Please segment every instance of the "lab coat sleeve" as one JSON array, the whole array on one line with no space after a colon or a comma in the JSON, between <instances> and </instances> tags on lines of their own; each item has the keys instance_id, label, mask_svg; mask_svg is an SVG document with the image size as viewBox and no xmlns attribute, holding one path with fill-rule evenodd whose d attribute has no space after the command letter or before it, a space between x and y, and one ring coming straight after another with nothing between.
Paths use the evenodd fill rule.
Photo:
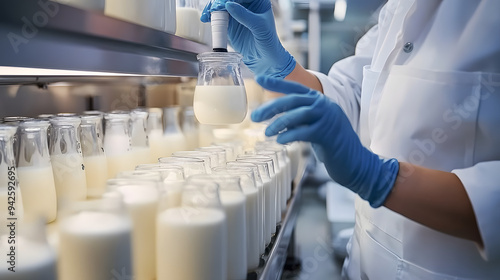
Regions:
<instances>
[{"instance_id":1,"label":"lab coat sleeve","mask_svg":"<svg viewBox=\"0 0 500 280\"><path fill-rule=\"evenodd\" d=\"M482 257L488 261L495 261L500 260L500 168L500 161L490 161L480 163L468 168L455 170L451 171L458 176L465 188L474 210L479 229L483 242L484 248L479 248Z\"/></svg>"},{"instance_id":2,"label":"lab coat sleeve","mask_svg":"<svg viewBox=\"0 0 500 280\"><path fill-rule=\"evenodd\" d=\"M371 63L378 34L378 28L376 24L357 42L355 55L343 59L335 63L331 68L328 75L314 71L310 71L318 78L323 88L323 93L335 102L340 105L348 117L355 131L359 132L358 128L359 126L360 105L361 93L361 86L363 78L363 67Z\"/></svg>"}]
</instances>

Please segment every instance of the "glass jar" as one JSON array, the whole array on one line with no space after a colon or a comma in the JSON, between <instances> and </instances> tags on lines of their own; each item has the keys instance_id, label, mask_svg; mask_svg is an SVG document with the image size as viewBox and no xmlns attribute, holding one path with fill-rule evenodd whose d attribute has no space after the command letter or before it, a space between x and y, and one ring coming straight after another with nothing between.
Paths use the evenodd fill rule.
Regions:
<instances>
[{"instance_id":1,"label":"glass jar","mask_svg":"<svg viewBox=\"0 0 500 280\"><path fill-rule=\"evenodd\" d=\"M242 58L240 54L232 52L208 52L197 55L197 57L200 63L199 68L198 81L195 91L193 104L195 115L199 122L203 124L219 125L239 123L243 121L247 112L247 101L245 89L240 69Z\"/></svg>"},{"instance_id":2,"label":"glass jar","mask_svg":"<svg viewBox=\"0 0 500 280\"><path fill-rule=\"evenodd\" d=\"M197 121L194 115L194 111L192 106L184 107L182 111L183 112L182 119L182 131L186 138L187 150L193 150L199 147L199 131Z\"/></svg>"},{"instance_id":3,"label":"glass jar","mask_svg":"<svg viewBox=\"0 0 500 280\"><path fill-rule=\"evenodd\" d=\"M163 145L163 139L162 141L163 132L162 109L158 108L149 108L148 111L149 114L148 119L148 137L151 153L150 163L157 163L158 159L164 156L164 154L169 153L166 151L166 145Z\"/></svg>"}]
</instances>

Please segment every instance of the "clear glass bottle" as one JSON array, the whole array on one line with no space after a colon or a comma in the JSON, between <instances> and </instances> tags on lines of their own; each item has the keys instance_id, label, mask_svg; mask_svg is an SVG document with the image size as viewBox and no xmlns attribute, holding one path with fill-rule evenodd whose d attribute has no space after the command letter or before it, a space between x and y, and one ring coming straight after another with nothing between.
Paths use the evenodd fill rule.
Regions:
<instances>
[{"instance_id":1,"label":"clear glass bottle","mask_svg":"<svg viewBox=\"0 0 500 280\"><path fill-rule=\"evenodd\" d=\"M130 112L131 120L131 125L130 129L131 137L131 151L135 160L135 166L142 164L149 163L151 156L151 151L149 143L148 134L148 112L143 109L135 109Z\"/></svg>"},{"instance_id":2,"label":"clear glass bottle","mask_svg":"<svg viewBox=\"0 0 500 280\"><path fill-rule=\"evenodd\" d=\"M103 146L104 133L104 112L94 110L92 111L84 111L83 114L84 115L96 116L99 117L100 121L97 125L96 129L97 137L100 142L100 145Z\"/></svg>"},{"instance_id":3,"label":"clear glass bottle","mask_svg":"<svg viewBox=\"0 0 500 280\"><path fill-rule=\"evenodd\" d=\"M99 137L98 127L103 125L102 124L101 117L97 115L83 115L81 118L81 129L80 136L82 144L82 149L87 185L87 196L94 198L100 197L105 192L106 186L106 181L108 178L107 161L102 142Z\"/></svg>"},{"instance_id":4,"label":"clear glass bottle","mask_svg":"<svg viewBox=\"0 0 500 280\"><path fill-rule=\"evenodd\" d=\"M133 170L135 166L135 162L132 156L131 149L130 124L130 116L128 112L122 111L113 111L105 115L105 126L104 149L106 154L108 165L108 178L110 179L115 177L118 172L128 170Z\"/></svg>"},{"instance_id":5,"label":"clear glass bottle","mask_svg":"<svg viewBox=\"0 0 500 280\"><path fill-rule=\"evenodd\" d=\"M74 201L81 201L87 199L87 189L85 169L81 147L79 128L81 122L79 117L72 117L57 117L49 119L51 124L49 142L49 148L51 159L58 202L59 207L63 203L70 203Z\"/></svg>"},{"instance_id":6,"label":"clear glass bottle","mask_svg":"<svg viewBox=\"0 0 500 280\"><path fill-rule=\"evenodd\" d=\"M171 156L173 152L179 151L187 149L186 139L180 127L179 115L180 113L180 106L172 106L170 107L165 107L163 110L163 121L164 129L163 140L163 144L166 148L162 157L166 157Z\"/></svg>"},{"instance_id":7,"label":"clear glass bottle","mask_svg":"<svg viewBox=\"0 0 500 280\"><path fill-rule=\"evenodd\" d=\"M159 158L163 156L163 155L167 153L166 149L166 145L163 145L163 128L162 113L162 109L158 108L149 108L148 111L149 115L148 120L148 136L151 153L150 163L157 163Z\"/></svg>"},{"instance_id":8,"label":"clear glass bottle","mask_svg":"<svg viewBox=\"0 0 500 280\"><path fill-rule=\"evenodd\" d=\"M19 189L17 170L14 156L13 145L14 136L17 130L17 127L8 125L1 124L0 127L0 217L1 221L8 222L8 218L20 221L23 217L23 203L21 191Z\"/></svg>"},{"instance_id":9,"label":"clear glass bottle","mask_svg":"<svg viewBox=\"0 0 500 280\"><path fill-rule=\"evenodd\" d=\"M186 138L187 144L187 150L193 150L199 147L199 133L198 124L194 114L194 110L192 106L184 107L182 111L183 115L182 116L182 130Z\"/></svg>"},{"instance_id":10,"label":"clear glass bottle","mask_svg":"<svg viewBox=\"0 0 500 280\"><path fill-rule=\"evenodd\" d=\"M203 124L210 124L215 125L239 123L243 121L247 112L247 99L243 80L240 69L242 58L240 54L232 52L206 52L198 55L199 67L198 81L195 91L193 104L195 115L199 122Z\"/></svg>"},{"instance_id":11,"label":"clear glass bottle","mask_svg":"<svg viewBox=\"0 0 500 280\"><path fill-rule=\"evenodd\" d=\"M178 279L227 279L227 225L226 216L222 208L218 192L218 185L210 181L203 184L189 182L184 185L182 195L182 207L171 208L160 205L157 222L157 262L163 264L157 268L157 280Z\"/></svg>"},{"instance_id":12,"label":"clear glass bottle","mask_svg":"<svg viewBox=\"0 0 500 280\"><path fill-rule=\"evenodd\" d=\"M48 146L47 131L49 125L49 121L39 120L28 120L20 124L19 131L19 150L17 158L18 166L19 184L23 197L24 215L24 220L29 221L33 221L41 217L47 222L51 222L56 219L57 211L57 202L54 178Z\"/></svg>"}]
</instances>

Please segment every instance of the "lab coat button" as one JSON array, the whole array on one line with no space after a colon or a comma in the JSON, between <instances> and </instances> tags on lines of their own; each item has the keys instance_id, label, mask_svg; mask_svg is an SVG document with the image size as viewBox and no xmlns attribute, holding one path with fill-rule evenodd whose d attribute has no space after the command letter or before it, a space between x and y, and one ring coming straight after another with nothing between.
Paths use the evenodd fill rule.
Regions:
<instances>
[{"instance_id":1,"label":"lab coat button","mask_svg":"<svg viewBox=\"0 0 500 280\"><path fill-rule=\"evenodd\" d=\"M403 48L403 51L406 53L410 53L413 49L413 43L409 42L405 43L405 44Z\"/></svg>"}]
</instances>

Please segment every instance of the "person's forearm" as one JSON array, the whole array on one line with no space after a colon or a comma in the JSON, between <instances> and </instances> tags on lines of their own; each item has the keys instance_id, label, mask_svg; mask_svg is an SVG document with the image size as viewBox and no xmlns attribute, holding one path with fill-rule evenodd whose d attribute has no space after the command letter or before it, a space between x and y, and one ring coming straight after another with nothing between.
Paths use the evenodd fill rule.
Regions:
<instances>
[{"instance_id":1,"label":"person's forearm","mask_svg":"<svg viewBox=\"0 0 500 280\"><path fill-rule=\"evenodd\" d=\"M286 80L294 81L313 89L323 93L323 89L321 84L317 77L313 74L309 72L305 69L298 63L296 63L296 65L294 69L285 79Z\"/></svg>"},{"instance_id":2,"label":"person's forearm","mask_svg":"<svg viewBox=\"0 0 500 280\"><path fill-rule=\"evenodd\" d=\"M388 208L414 221L431 228L450 235L474 241L482 246L482 242L474 212L471 203L463 185L457 176L452 173L429 169L401 162L397 179L393 189L386 201L384 205Z\"/></svg>"}]
</instances>

